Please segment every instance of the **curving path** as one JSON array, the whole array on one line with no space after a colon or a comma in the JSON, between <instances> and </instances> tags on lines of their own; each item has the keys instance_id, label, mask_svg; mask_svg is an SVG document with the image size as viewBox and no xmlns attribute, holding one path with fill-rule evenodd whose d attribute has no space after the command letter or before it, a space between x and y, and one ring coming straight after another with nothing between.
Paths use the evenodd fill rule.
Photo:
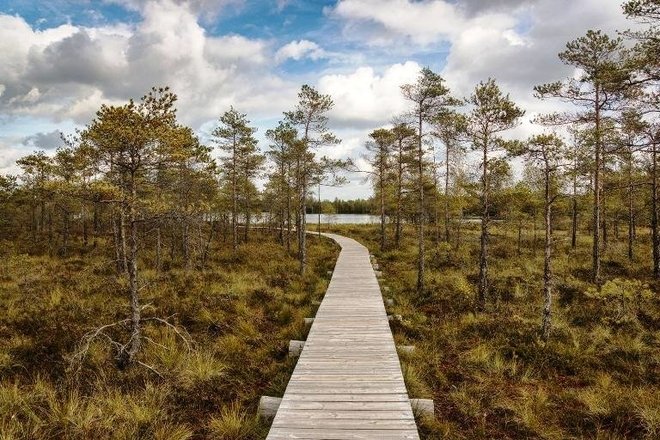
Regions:
<instances>
[{"instance_id":1,"label":"curving path","mask_svg":"<svg viewBox=\"0 0 660 440\"><path fill-rule=\"evenodd\" d=\"M370 261L368 249L353 239L333 234L323 234L337 242L342 248L327 291L318 310L301 354L275 417L267 439L419 439L410 402L405 386L395 345L389 326L378 282Z\"/></svg>"}]
</instances>

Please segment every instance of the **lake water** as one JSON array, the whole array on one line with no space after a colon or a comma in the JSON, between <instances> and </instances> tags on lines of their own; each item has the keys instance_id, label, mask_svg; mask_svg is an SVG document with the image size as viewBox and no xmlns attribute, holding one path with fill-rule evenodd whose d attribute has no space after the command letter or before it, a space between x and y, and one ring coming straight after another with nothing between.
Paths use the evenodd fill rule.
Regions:
<instances>
[{"instance_id":1,"label":"lake water","mask_svg":"<svg viewBox=\"0 0 660 440\"><path fill-rule=\"evenodd\" d=\"M362 214L321 214L321 224L374 224L380 222L380 217L376 215ZM309 224L318 224L318 214L306 214L306 222Z\"/></svg>"}]
</instances>

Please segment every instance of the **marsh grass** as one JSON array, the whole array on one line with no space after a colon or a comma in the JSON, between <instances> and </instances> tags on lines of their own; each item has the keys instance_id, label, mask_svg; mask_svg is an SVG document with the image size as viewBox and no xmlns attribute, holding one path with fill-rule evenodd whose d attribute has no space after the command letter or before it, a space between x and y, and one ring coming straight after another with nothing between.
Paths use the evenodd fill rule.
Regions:
<instances>
[{"instance_id":1,"label":"marsh grass","mask_svg":"<svg viewBox=\"0 0 660 440\"><path fill-rule=\"evenodd\" d=\"M378 227L335 226L332 231L346 234L361 241L375 254L384 273L383 285L387 285L395 302L387 312L402 315L403 320L390 323L397 343L417 346L413 354L402 358L404 378L411 397L434 397L437 417L419 419L420 433L426 439L638 439L656 439L660 432L660 289L650 278L650 244L646 235L639 234L635 251L640 260L628 261L624 243L611 240L604 257L605 284L600 290L590 283L590 237L581 236L577 249L571 250L562 230L558 230L554 264L556 278L552 336L545 344L539 337L542 298L541 289L543 264L541 244L526 236L521 254L517 253L516 234L498 225L493 232L490 271L492 292L486 313L473 314L473 303L478 271L478 232L475 227L464 229L461 245L427 242L427 292L421 296L415 294L415 272L416 246L413 229L407 232L400 248L379 252Z\"/></svg>"},{"instance_id":2,"label":"marsh grass","mask_svg":"<svg viewBox=\"0 0 660 440\"><path fill-rule=\"evenodd\" d=\"M339 251L328 239L309 239L309 271L303 278L297 274L297 262L268 236L256 233L252 241L242 245L235 260L228 245L217 242L205 270L183 268L175 261L165 261L163 273L145 269L141 273L144 316L166 317L191 340L189 347L171 327L145 324L145 344L139 359L154 370L137 365L120 372L114 365L111 348L101 340L93 343L79 367L71 369L70 359L84 334L92 328L125 318L128 312L124 283L115 277L111 260L96 250L67 259L17 254L9 247L4 248L0 270L0 383L0 439L174 439L257 439L265 437L268 428L255 415L260 395L281 396L296 363L287 356L288 340L305 338L304 316L313 316L313 302L323 297L328 281L326 271L332 268ZM127 337L127 330L117 326L111 335L118 340ZM152 257L147 253L144 267Z\"/></svg>"}]
</instances>

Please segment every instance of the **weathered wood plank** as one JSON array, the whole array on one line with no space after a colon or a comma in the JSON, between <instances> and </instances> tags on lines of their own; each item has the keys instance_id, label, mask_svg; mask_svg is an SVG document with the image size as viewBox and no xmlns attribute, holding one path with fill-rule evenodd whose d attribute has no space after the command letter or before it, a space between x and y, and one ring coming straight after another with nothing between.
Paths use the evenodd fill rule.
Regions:
<instances>
[{"instance_id":1,"label":"weathered wood plank","mask_svg":"<svg viewBox=\"0 0 660 440\"><path fill-rule=\"evenodd\" d=\"M365 440L369 439L396 440L413 440L419 438L416 430L390 430L386 431L380 430L367 430L351 431L339 429L320 429L314 428L310 429L300 428L294 429L272 431L267 438L271 440L296 439L314 439L337 440Z\"/></svg>"},{"instance_id":2,"label":"weathered wood plank","mask_svg":"<svg viewBox=\"0 0 660 440\"><path fill-rule=\"evenodd\" d=\"M407 402L410 404L408 396L400 393L385 394L381 393L377 394L354 394L350 393L344 394L325 394L321 392L314 394L302 394L290 392L286 401L283 400L282 405L284 405L291 400L301 402Z\"/></svg>"},{"instance_id":3,"label":"weathered wood plank","mask_svg":"<svg viewBox=\"0 0 660 440\"><path fill-rule=\"evenodd\" d=\"M326 294L318 308L294 371L273 421L268 439L419 439L410 402L405 387L396 347L392 337L379 285L371 263L367 249L352 239L331 234L325 234L339 243L342 248Z\"/></svg>"},{"instance_id":4,"label":"weathered wood plank","mask_svg":"<svg viewBox=\"0 0 660 440\"><path fill-rule=\"evenodd\" d=\"M404 401L395 402L387 401L376 402L372 401L362 402L350 401L352 402L343 401L339 402L307 401L295 400L297 401L290 401L280 404L280 408L284 409L299 410L322 410L333 411L337 410L352 411L359 414L363 411L398 411L407 410L408 404Z\"/></svg>"}]
</instances>

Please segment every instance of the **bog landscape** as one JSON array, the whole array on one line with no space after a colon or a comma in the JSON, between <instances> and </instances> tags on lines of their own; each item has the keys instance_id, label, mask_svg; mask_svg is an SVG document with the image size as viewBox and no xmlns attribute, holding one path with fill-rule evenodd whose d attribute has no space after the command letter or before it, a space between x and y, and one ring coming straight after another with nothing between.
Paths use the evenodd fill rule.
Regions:
<instances>
[{"instance_id":1,"label":"bog landscape","mask_svg":"<svg viewBox=\"0 0 660 440\"><path fill-rule=\"evenodd\" d=\"M119 1L109 2L10 2L0 12L0 148L0 439L658 439L660 432L660 1L500 1L489 6L473 1L342 0L337 2ZM48 6L51 19L34 11Z\"/></svg>"}]
</instances>

